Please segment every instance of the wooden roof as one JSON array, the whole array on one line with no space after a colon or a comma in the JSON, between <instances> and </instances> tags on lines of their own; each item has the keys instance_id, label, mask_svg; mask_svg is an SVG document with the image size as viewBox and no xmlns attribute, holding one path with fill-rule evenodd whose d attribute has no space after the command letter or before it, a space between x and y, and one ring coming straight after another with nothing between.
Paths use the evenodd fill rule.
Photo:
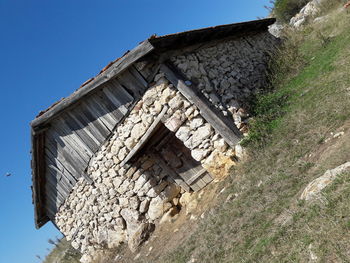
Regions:
<instances>
[{"instance_id":1,"label":"wooden roof","mask_svg":"<svg viewBox=\"0 0 350 263\"><path fill-rule=\"evenodd\" d=\"M79 177L83 176L89 160L111 133L114 127L125 118L137 99L147 88L148 84L145 77L132 65L136 62L152 53L180 48L204 42L211 41L244 34L266 30L268 26L274 23L276 19L265 19L206 28L163 36L153 36L142 42L135 48L105 67L100 74L84 83L81 87L68 97L56 103L38 115L31 123L32 151L32 164L33 200L35 211L35 224L38 229L49 220L54 221L54 215L57 211L59 205L63 203ZM55 181L50 181L50 174L55 176ZM64 145L68 145L70 149L65 149ZM49 194L56 191L55 196ZM94 107L98 108L96 113Z\"/></svg>"}]
</instances>

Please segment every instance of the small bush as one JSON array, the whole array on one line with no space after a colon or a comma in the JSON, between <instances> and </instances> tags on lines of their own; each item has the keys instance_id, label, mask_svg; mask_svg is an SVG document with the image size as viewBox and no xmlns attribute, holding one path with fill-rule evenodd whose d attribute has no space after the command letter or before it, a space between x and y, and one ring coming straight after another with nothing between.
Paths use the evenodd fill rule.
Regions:
<instances>
[{"instance_id":1,"label":"small bush","mask_svg":"<svg viewBox=\"0 0 350 263\"><path fill-rule=\"evenodd\" d=\"M283 38L282 44L278 50L273 54L273 58L269 66L269 76L270 88L257 92L254 97L251 98L249 109L253 117L249 124L250 127L248 136L241 142L242 146L254 148L259 148L265 145L266 141L270 140L270 135L275 128L279 125L280 119L287 111L289 97L293 95L294 90L286 86L286 83L291 79L295 77L306 64L302 54L300 54L299 48L303 40L303 36L287 28L283 31L282 40Z\"/></svg>"},{"instance_id":2,"label":"small bush","mask_svg":"<svg viewBox=\"0 0 350 263\"><path fill-rule=\"evenodd\" d=\"M310 0L276 0L274 6L274 13L277 18L278 19L283 22L287 22L303 8L309 1Z\"/></svg>"}]
</instances>

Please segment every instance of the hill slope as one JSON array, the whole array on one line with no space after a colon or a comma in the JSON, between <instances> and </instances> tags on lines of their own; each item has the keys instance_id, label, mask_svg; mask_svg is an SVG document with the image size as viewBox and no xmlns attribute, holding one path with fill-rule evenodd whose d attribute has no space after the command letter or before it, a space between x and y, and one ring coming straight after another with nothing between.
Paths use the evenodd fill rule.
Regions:
<instances>
[{"instance_id":1,"label":"hill slope","mask_svg":"<svg viewBox=\"0 0 350 263\"><path fill-rule=\"evenodd\" d=\"M276 89L270 93L259 96L258 101L253 110L256 114L252 127L251 137L245 141L250 153L250 158L246 163L232 171L231 177L221 184L216 191L216 205L202 218L198 218L199 226L193 231L182 232L181 242L177 241L178 247L165 254L160 254L157 248L147 253L148 257L140 257L139 261L146 262L343 262L350 261L350 207L349 203L350 191L350 173L343 174L332 184L324 189L320 197L312 201L302 201L298 198L309 182L323 174L327 170L338 166L350 160L350 105L349 101L350 97L350 34L349 15L346 11L333 10L322 22L312 23L301 31L288 33L289 37L275 66L273 82ZM172 233L168 245L176 238L176 234ZM188 219L189 225L194 225L192 221ZM223 186L226 190L220 195Z\"/></svg>"},{"instance_id":2,"label":"hill slope","mask_svg":"<svg viewBox=\"0 0 350 263\"><path fill-rule=\"evenodd\" d=\"M272 67L271 77L273 89L269 93L259 94L251 110L254 114L249 137L242 143L247 147L249 156L246 162L232 170L231 176L224 181L210 186L203 193L197 193L198 206L190 213L181 212L177 219L169 223L163 223L137 255L132 254L126 249L121 248L110 256L102 256L100 262L346 262L350 261L350 173L344 173L322 191L320 196L310 201L300 200L300 195L308 184L328 171L350 160L350 59L350 14L343 10L331 9L326 16L298 31L285 30L286 40Z\"/></svg>"}]
</instances>

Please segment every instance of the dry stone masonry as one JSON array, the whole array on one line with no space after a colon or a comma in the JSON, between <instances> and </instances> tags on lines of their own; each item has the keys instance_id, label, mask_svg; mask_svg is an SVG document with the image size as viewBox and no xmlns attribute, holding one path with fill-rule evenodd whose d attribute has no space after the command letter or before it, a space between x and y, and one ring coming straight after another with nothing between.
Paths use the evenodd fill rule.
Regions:
<instances>
[{"instance_id":1,"label":"dry stone masonry","mask_svg":"<svg viewBox=\"0 0 350 263\"><path fill-rule=\"evenodd\" d=\"M236 125L243 133L247 132L245 119L247 119L247 113L243 107L247 104L247 100L255 91L263 89L267 83L266 77L267 61L274 49L277 40L268 32L264 32L258 34L224 42L216 43L187 54L182 54L171 59L172 61L192 82L197 83L205 97L225 114L232 114Z\"/></svg>"},{"instance_id":2,"label":"dry stone masonry","mask_svg":"<svg viewBox=\"0 0 350 263\"><path fill-rule=\"evenodd\" d=\"M249 118L247 103L249 98L267 85L266 72L269 58L278 43L277 39L267 32L267 26L275 21L264 20L257 22L203 29L208 39L204 40L196 31L149 39L133 51L127 59L131 64L94 93L80 97L84 101L67 114L54 113L51 122L57 126L34 135L35 144L34 159L44 155L45 161L33 162L36 215L36 223L39 227L51 219L74 247L84 254L81 262L92 262L92 257L99 250L118 247L122 243L127 243L131 251L135 252L149 236L166 213L174 213L181 210L192 191L201 190L214 179L225 177L232 166L245 155L241 145L235 145L240 137L233 123L243 135L247 135ZM41 177L44 170L46 179L55 178L47 181L49 187L61 187L56 195L43 191ZM42 125L49 121L44 116L50 116L52 108L35 122ZM42 169L40 165L46 161L55 164L54 170ZM50 138L51 150L43 153L38 150L45 147ZM138 53L145 52L144 56L130 62ZM103 72L96 78L99 82L104 77ZM154 50L147 54L150 44ZM85 90L83 86L75 95ZM177 85L177 81L182 83L183 87ZM44 200L50 196L50 203ZM164 68L169 69L175 78ZM60 138L62 130L65 137ZM72 159L77 158L77 165ZM60 125L66 125L64 130Z\"/></svg>"},{"instance_id":3,"label":"dry stone masonry","mask_svg":"<svg viewBox=\"0 0 350 263\"><path fill-rule=\"evenodd\" d=\"M160 74L155 77L156 82L144 95L125 120L116 130L110 139L93 158L88 169L88 174L95 183L89 184L86 180L82 179L77 183L69 197L59 210L56 217L56 223L63 233L76 249L88 254L97 249L107 247L112 248L117 246L122 242L128 242L130 249L135 251L153 229L156 222L166 212L173 207L180 207L179 200L184 191L168 178L167 172L162 169L151 156L143 155L140 159L140 167L131 166L127 169L120 165L130 151L139 141L161 111L168 108L164 118L164 125L191 150L192 157L214 173L218 167L217 163L218 159L228 159L232 166L234 154L234 150L229 148L225 142L201 116L198 109L187 100Z\"/></svg>"}]
</instances>

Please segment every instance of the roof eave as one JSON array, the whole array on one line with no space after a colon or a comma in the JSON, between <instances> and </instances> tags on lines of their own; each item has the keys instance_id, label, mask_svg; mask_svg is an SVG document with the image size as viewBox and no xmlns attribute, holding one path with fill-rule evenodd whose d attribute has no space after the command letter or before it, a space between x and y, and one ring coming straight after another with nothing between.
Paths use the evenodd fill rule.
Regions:
<instances>
[{"instance_id":1,"label":"roof eave","mask_svg":"<svg viewBox=\"0 0 350 263\"><path fill-rule=\"evenodd\" d=\"M97 88L103 84L116 76L142 57L151 52L154 48L152 44L147 40L145 40L134 49L127 53L108 68L87 83L68 97L60 101L30 123L33 129L36 130L47 123L58 114L76 102L81 98L91 93Z\"/></svg>"}]
</instances>

